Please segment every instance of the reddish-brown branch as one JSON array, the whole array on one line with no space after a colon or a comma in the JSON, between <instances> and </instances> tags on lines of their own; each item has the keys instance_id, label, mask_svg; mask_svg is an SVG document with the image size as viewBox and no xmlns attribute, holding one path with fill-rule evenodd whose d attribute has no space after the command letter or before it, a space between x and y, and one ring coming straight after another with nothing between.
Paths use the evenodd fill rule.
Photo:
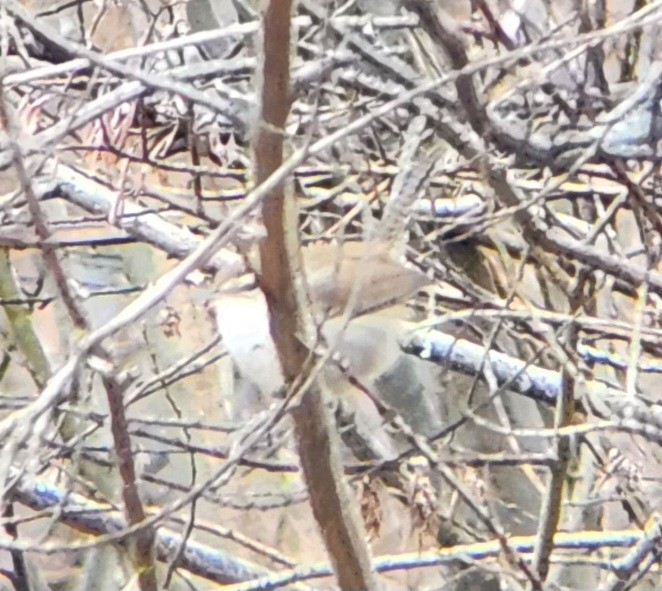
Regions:
<instances>
[{"instance_id":1,"label":"reddish-brown branch","mask_svg":"<svg viewBox=\"0 0 662 591\"><path fill-rule=\"evenodd\" d=\"M123 498L127 520L130 525L135 525L145 520L145 512L137 490L135 470L124 406L123 388L118 380L113 376L105 376L103 380L110 410L111 428L119 463ZM16 151L13 156L13 164L16 169L37 234L41 241L40 248L48 271L53 275L59 294L74 325L79 329L88 330L89 326L83 309L71 288L55 247L49 243L51 232L31 183L29 172L21 155ZM134 538L136 550L131 554L137 572L141 591L156 591L158 587L156 577L154 551L154 532L152 528L146 528L139 531ZM4 98L0 88L0 122L8 129L8 117L4 103ZM92 352L107 358L106 351L100 346L95 346Z\"/></svg>"},{"instance_id":2,"label":"reddish-brown branch","mask_svg":"<svg viewBox=\"0 0 662 591\"><path fill-rule=\"evenodd\" d=\"M336 439L324 402L324 392L314 383L303 395L300 403L293 411L302 469L308 486L312 510L333 563L341 590L378 589L376 577L372 571L366 539L358 513L350 501L338 455ZM304 299L297 291L296 276L300 273L297 212L282 183L270 193L263 204L263 219L268 234L260 247L261 270L259 281L268 303L272 336L276 344L286 383L291 386L304 372L309 353L304 341L311 332L303 305ZM255 143L256 183L261 183L279 168L283 161L284 130L290 105L289 72L291 2L287 0L270 0L264 18L264 37L260 124Z\"/></svg>"}]
</instances>

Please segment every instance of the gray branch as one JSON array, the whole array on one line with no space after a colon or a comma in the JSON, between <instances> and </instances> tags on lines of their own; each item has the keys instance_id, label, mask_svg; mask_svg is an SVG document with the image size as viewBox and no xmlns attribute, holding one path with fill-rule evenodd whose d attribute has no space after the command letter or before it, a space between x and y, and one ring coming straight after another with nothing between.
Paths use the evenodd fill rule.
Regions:
<instances>
[{"instance_id":1,"label":"gray branch","mask_svg":"<svg viewBox=\"0 0 662 591\"><path fill-rule=\"evenodd\" d=\"M117 193L103 185L67 166L59 164L55 172L55 179L44 178L36 183L36 189L41 199L52 197L62 197L89 212L100 213L109 218L114 217L117 226L135 238L146 242L177 258L184 258L199 246L201 239L192 234L189 230L167 221L157 213L152 213L129 199L123 200L119 206ZM239 276L246 271L243 259L239 254L226 249L218 251L206 264L208 269L221 273L221 277L227 278Z\"/></svg>"},{"instance_id":2,"label":"gray branch","mask_svg":"<svg viewBox=\"0 0 662 591\"><path fill-rule=\"evenodd\" d=\"M53 510L57 511L60 520L75 529L100 535L116 533L126 529L127 525L120 511L114 510L110 507L89 501L80 495L64 491L41 480L29 480L23 476L12 493L16 500L36 511ZM188 539L179 566L192 573L224 585L245 581L269 575L268 570L244 560L233 557ZM167 562L182 543L182 537L161 527L156 535L156 550L158 559Z\"/></svg>"},{"instance_id":3,"label":"gray branch","mask_svg":"<svg viewBox=\"0 0 662 591\"><path fill-rule=\"evenodd\" d=\"M549 405L554 405L561 392L561 373L552 370L544 369L511 356L495 351L487 351L483 347L435 330L417 330L402 344L403 351L468 375L493 375L497 385ZM651 403L642 398L626 396L622 389L597 381L584 379L579 382L580 403L595 416L613 421L614 427L640 434L654 441L662 442L662 406Z\"/></svg>"}]
</instances>

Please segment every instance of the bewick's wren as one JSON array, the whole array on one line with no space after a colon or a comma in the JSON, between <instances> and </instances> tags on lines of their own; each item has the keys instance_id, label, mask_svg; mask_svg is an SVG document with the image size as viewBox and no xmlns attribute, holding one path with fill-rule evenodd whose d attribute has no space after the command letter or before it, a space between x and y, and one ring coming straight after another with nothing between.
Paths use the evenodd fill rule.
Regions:
<instances>
[{"instance_id":1,"label":"bewick's wren","mask_svg":"<svg viewBox=\"0 0 662 591\"><path fill-rule=\"evenodd\" d=\"M350 315L356 316L400 302L425 285L429 283L429 279L421 272L402 263L393 256L391 244L382 242L345 242L341 244L324 243L312 245L302 249L303 263L312 302L316 312L323 312L328 318L343 314L349 304L352 309Z\"/></svg>"},{"instance_id":2,"label":"bewick's wren","mask_svg":"<svg viewBox=\"0 0 662 591\"><path fill-rule=\"evenodd\" d=\"M389 244L377 242L345 242L341 244L315 244L302 248L303 268L315 319L329 345L344 358L348 359L351 373L361 381L368 385L394 364L399 352L397 339L400 320L404 320L403 309L395 306L430 281L423 273L402 263L394 257ZM214 303L219 332L240 374L255 386L259 397L269 396L283 384L276 350L269 333L268 309L263 295L258 289L239 293L221 295ZM251 402L245 391L239 400L228 391L231 415L243 414L241 407ZM332 389L340 393L347 388L336 371L330 381ZM348 322L342 316L349 304L351 308Z\"/></svg>"}]
</instances>

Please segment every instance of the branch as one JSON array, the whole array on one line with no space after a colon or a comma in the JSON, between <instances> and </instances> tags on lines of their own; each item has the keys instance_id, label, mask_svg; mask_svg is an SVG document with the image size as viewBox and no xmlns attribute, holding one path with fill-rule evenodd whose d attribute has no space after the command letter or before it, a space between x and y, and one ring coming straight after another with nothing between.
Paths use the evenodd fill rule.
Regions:
<instances>
[{"instance_id":1,"label":"branch","mask_svg":"<svg viewBox=\"0 0 662 591\"><path fill-rule=\"evenodd\" d=\"M298 581L331 576L333 572L330 564L320 564L274 574L253 563L230 556L208 546L188 539L179 567L219 584L228 585L251 581L245 585L234 587L232 591L254 591L282 587ZM102 535L120 531L127 527L120 512L109 506L91 501L80 495L63 491L45 481L23 477L12 491L15 500L36 511L57 510L62 523L86 533ZM643 554L651 552L660 539L659 520L652 519L646 531L635 530L564 533L557 533L554 539L554 550L587 551L621 548L633 548L632 552L621 559L603 563L602 568L621 573L631 572L635 563L639 563ZM429 552L384 556L373 559L374 569L380 573L431 567L466 561L467 557L476 560L498 557L502 551L501 541L494 540L485 542L437 549ZM161 527L156 536L157 559L167 562L173 550L181 544L181 536ZM509 545L522 555L534 552L535 536L518 536L509 539ZM50 549L42 545L28 547L23 543L1 541L0 548L16 547L25 551L49 553L62 550L62 548Z\"/></svg>"},{"instance_id":2,"label":"branch","mask_svg":"<svg viewBox=\"0 0 662 591\"><path fill-rule=\"evenodd\" d=\"M482 370L493 375L497 385L549 405L554 405L562 392L562 377L560 373L535 366L519 359L496 351L488 351L483 347L438 331L418 328L412 324L413 334L401 343L403 351L471 376L480 375ZM662 441L662 408L641 398L626 397L622 390L598 381L577 380L579 390L578 403L598 417L612 421L614 427L638 433L655 441Z\"/></svg>"},{"instance_id":3,"label":"branch","mask_svg":"<svg viewBox=\"0 0 662 591\"><path fill-rule=\"evenodd\" d=\"M404 6L418 15L420 19L422 28L426 31L434 43L438 45L446 55L453 69L460 71L467 67L470 63L460 32L458 25L453 17L437 3L433 3L426 0L405 0ZM481 134L485 133L487 120L481 99L470 74L462 74L455 81L458 96L476 133Z\"/></svg>"},{"instance_id":4,"label":"branch","mask_svg":"<svg viewBox=\"0 0 662 591\"><path fill-rule=\"evenodd\" d=\"M622 558L613 561L613 573L599 591L617 591L628 587L632 580L649 566L643 561L650 557L659 562L660 545L662 542L662 518L658 515L654 515L649 520L643 534L631 550Z\"/></svg>"},{"instance_id":5,"label":"branch","mask_svg":"<svg viewBox=\"0 0 662 591\"><path fill-rule=\"evenodd\" d=\"M484 542L436 549L432 551L378 557L373 562L376 571L382 573L440 566L458 563L464 563L468 560L481 561L488 559L497 559L504 552L500 539ZM645 542L648 533L638 530L596 532L592 531L577 533L558 533L554 538L554 550L568 550L574 555L581 551L593 552L604 549L628 548ZM308 567L296 569L247 583L229 587L226 591L263 591L276 589L288 584L330 576L332 572L329 564L319 564ZM508 539L509 546L522 555L528 555L533 552L535 536L516 536ZM613 561L608 558L601 562L591 559L590 564L611 571Z\"/></svg>"},{"instance_id":6,"label":"branch","mask_svg":"<svg viewBox=\"0 0 662 591\"><path fill-rule=\"evenodd\" d=\"M97 535L109 534L127 529L127 524L121 512L108 505L93 502L80 495L62 490L42 480L30 480L23 477L12 491L14 499L36 511L52 509L58 512L58 520L80 531ZM258 577L267 575L268 571L257 565L222 553L210 547L188 539L178 566L192 573L224 585L252 579ZM171 557L171 553L181 546L183 537L160 527L156 535L155 546L157 558L161 561L168 562Z\"/></svg>"},{"instance_id":7,"label":"branch","mask_svg":"<svg viewBox=\"0 0 662 591\"><path fill-rule=\"evenodd\" d=\"M124 406L124 387L113 373L102 377L109 405L112 435L119 461L119 470L123 485L121 490L127 519L131 525L140 524L145 518L145 511L138 493L135 470ZM47 269L54 279L61 299L75 327L80 330L89 330L89 325L85 313L68 281L67 277L56 250L47 242L51 237L50 229L42 210L41 203L35 194L29 174L22 156L15 149L14 154L14 167L22 186L22 190L38 237L43 241L40 248ZM153 528L145 527L132 538L129 554L137 574L139 588L143 591L156 591L158 587L153 553L154 533ZM0 118L8 130L11 123L5 108L3 91L0 86ZM58 429L66 440L72 436L70 420L66 417ZM106 356L106 352L102 345L96 345L93 350L97 355ZM40 438L35 437L31 445L36 445ZM30 437L30 432L24 432L24 437Z\"/></svg>"},{"instance_id":8,"label":"branch","mask_svg":"<svg viewBox=\"0 0 662 591\"><path fill-rule=\"evenodd\" d=\"M146 242L177 258L186 258L203 242L187 229L167 221L159 214L153 213L128 199L122 202L122 215L114 215L117 203L117 193L102 184L63 164L58 164L55 173L55 180L45 179L35 186L38 196L42 200L52 197L61 197L92 213L102 213L106 218L116 217L115 225L138 240ZM226 279L238 276L246 272L244 261L240 255L232 251L219 249L205 264L204 268L220 273L220 279Z\"/></svg>"},{"instance_id":9,"label":"branch","mask_svg":"<svg viewBox=\"0 0 662 591\"><path fill-rule=\"evenodd\" d=\"M122 62L134 58L144 58L158 53L179 50L189 46L199 46L229 37L246 36L256 33L260 27L260 22L256 21L231 24L223 28L217 28L207 31L202 31L161 41L135 47L131 47L106 54L104 59L115 62ZM56 77L75 72L79 73L90 67L93 62L83 57L52 65L48 65L10 74L2 78L2 84L6 86L26 84L40 79ZM416 28L419 20L406 15L394 17L385 17L365 15L361 17L343 16L331 18L331 22L339 27L351 27L362 28L368 25L378 29ZM253 65L254 59L240 60L233 58L229 60L225 59L210 60L204 63L186 64L195 69L213 70L217 73L221 64L231 67L238 62L248 61ZM299 16L291 20L294 26L301 29L309 28L313 24L311 17ZM191 76L199 75L194 72Z\"/></svg>"},{"instance_id":10,"label":"branch","mask_svg":"<svg viewBox=\"0 0 662 591\"><path fill-rule=\"evenodd\" d=\"M570 437L557 433L551 445L556 456L556 461L549 471L547 488L541 504L533 562L533 569L538 575L541 582L545 582L549 573L551 558L554 546L554 537L557 532L562 513L564 486L567 479L572 452ZM560 396L557 395L554 422L554 429L558 430L572 424L576 402L576 381L578 370L573 360L568 358L560 345L556 354L562 364ZM588 272L581 271L571 295L573 312L579 310L581 299ZM566 350L573 351L577 349L578 338L576 325L572 324L566 327L564 343Z\"/></svg>"},{"instance_id":11,"label":"branch","mask_svg":"<svg viewBox=\"0 0 662 591\"><path fill-rule=\"evenodd\" d=\"M344 481L337 440L326 405L325 393L319 383L313 383L303 394L299 405L292 410L302 468L308 487L312 510L334 566L339 585L343 591L371 590L380 588L371 569L369 551L358 511L352 503ZM263 205L263 220L268 234L260 245L261 272L258 279L269 309L271 335L276 346L286 385L290 388L305 375L309 352L306 345L315 334L301 287L301 258L298 235L298 217L293 195L287 195L283 181L272 190ZM291 0L269 0L264 18L264 35L261 110L255 146L256 183L260 184L282 167L285 126L290 107L290 40Z\"/></svg>"}]
</instances>

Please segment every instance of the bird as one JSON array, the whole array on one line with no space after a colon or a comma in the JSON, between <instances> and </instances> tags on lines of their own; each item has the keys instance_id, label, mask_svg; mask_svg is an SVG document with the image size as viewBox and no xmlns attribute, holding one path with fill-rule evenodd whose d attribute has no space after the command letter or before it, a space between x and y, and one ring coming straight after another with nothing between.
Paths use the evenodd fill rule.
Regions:
<instances>
[{"instance_id":1,"label":"bird","mask_svg":"<svg viewBox=\"0 0 662 591\"><path fill-rule=\"evenodd\" d=\"M408 317L408 309L401 303L430 282L426 274L398 259L389 242L346 241L334 243L316 243L302 247L303 281L308 292L314 320L328 348L341 363L329 362L320 376L326 387L334 397L342 399L350 406L358 421L364 420L366 432L376 433L383 421L368 398L351 385L349 376L370 389L375 389L379 378L398 366L403 356L398 342ZM270 336L267 301L259 288L241 291L221 293L214 303L214 314L219 331L232 362L221 369L225 386L221 401L231 420L244 420L255 407L266 403L284 384L276 348ZM395 449L385 437L379 446L381 455L396 456Z\"/></svg>"}]
</instances>

